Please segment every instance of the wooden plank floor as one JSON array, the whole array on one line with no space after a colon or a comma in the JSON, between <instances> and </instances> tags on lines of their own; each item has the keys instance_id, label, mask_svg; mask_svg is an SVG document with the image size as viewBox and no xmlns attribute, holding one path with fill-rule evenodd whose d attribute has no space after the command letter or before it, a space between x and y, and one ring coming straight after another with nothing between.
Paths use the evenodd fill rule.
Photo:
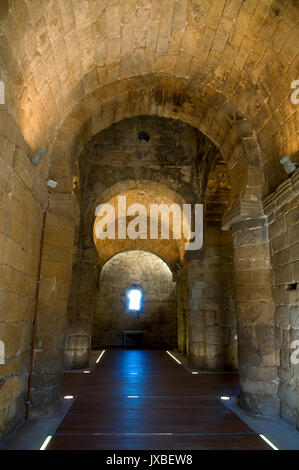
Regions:
<instances>
[{"instance_id":1,"label":"wooden plank floor","mask_svg":"<svg viewBox=\"0 0 299 470\"><path fill-rule=\"evenodd\" d=\"M76 400L54 436L49 447L53 450L74 449L138 450L185 449L216 449L221 450L250 449L259 450L271 448L219 400L220 395L238 395L238 376L234 374L205 374L193 375L180 366L163 351L141 350L107 350L92 374L66 373L61 393L76 395Z\"/></svg>"}]
</instances>

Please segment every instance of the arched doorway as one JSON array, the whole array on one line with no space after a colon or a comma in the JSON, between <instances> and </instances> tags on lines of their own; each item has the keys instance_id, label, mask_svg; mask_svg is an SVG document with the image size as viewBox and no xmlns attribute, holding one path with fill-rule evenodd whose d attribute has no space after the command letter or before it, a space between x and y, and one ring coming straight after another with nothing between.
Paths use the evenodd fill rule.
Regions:
<instances>
[{"instance_id":1,"label":"arched doorway","mask_svg":"<svg viewBox=\"0 0 299 470\"><path fill-rule=\"evenodd\" d=\"M136 250L117 254L104 265L100 275L99 286L94 295L91 337L92 348L105 348L111 346L121 346L123 342L122 332L135 330L144 331L143 346L147 347L168 348L174 348L177 344L177 320L176 309L177 299L176 284L173 280L172 273L166 263L153 253ZM129 308L127 294L135 285L142 289L142 305L138 315ZM134 345L133 339L128 338L129 344Z\"/></svg>"}]
</instances>

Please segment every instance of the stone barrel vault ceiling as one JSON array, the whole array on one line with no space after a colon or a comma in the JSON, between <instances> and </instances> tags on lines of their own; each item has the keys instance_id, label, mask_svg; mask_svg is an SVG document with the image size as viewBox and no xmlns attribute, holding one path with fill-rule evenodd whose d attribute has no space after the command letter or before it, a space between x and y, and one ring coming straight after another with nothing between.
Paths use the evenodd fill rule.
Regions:
<instances>
[{"instance_id":1,"label":"stone barrel vault ceiling","mask_svg":"<svg viewBox=\"0 0 299 470\"><path fill-rule=\"evenodd\" d=\"M189 242L190 237L179 239L174 239L173 232L173 220L171 215L169 219L169 239L165 239L161 238L161 224L162 226L161 215L159 218L159 232L157 240L150 238L150 225L151 221L150 214L150 204L156 204L158 205L163 204L168 207L175 203L167 197L153 191L138 189L140 190L130 190L125 193L121 193L107 201L114 209L115 215L117 220L118 214L118 196L125 196L127 207L134 204L142 204L145 208L147 213L147 217L144 222L147 232L142 235L146 238L131 239L127 237L123 240L118 239L117 236L114 240L108 239L98 239L96 233L96 226L101 217L96 217L94 225L94 240L97 250L99 258L99 264L104 265L106 261L115 255L115 254L136 249L142 250L154 253L163 260L173 269L178 262L183 263L185 251L184 244ZM189 234L190 232L188 221L184 219L184 232L182 222L182 233ZM116 235L118 228L118 221L113 219L111 223L115 228ZM134 217L127 217L126 225L128 231L128 226ZM137 226L136 231L141 233L142 227Z\"/></svg>"},{"instance_id":2,"label":"stone barrel vault ceiling","mask_svg":"<svg viewBox=\"0 0 299 470\"><path fill-rule=\"evenodd\" d=\"M287 154L298 160L298 109L290 100L292 81L298 79L298 0L72 0L2 0L0 8L0 78L5 81L8 110L15 118L30 148L46 147L52 162L65 160L72 145L79 145L78 135L82 132L87 140L104 127L125 117L140 114L157 114L181 119L199 128L220 148L230 127L242 118L244 126L250 126L260 148L267 192L273 190L285 177L278 160ZM62 142L65 133L69 137Z\"/></svg>"}]
</instances>

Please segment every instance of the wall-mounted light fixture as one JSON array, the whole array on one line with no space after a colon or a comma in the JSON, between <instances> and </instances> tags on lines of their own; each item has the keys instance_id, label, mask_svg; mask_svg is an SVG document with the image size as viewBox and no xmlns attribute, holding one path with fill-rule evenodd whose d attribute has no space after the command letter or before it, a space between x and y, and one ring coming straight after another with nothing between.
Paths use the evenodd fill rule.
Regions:
<instances>
[{"instance_id":1,"label":"wall-mounted light fixture","mask_svg":"<svg viewBox=\"0 0 299 470\"><path fill-rule=\"evenodd\" d=\"M47 186L52 189L55 189L57 186L57 182L52 180L48 180L47 182Z\"/></svg>"},{"instance_id":2,"label":"wall-mounted light fixture","mask_svg":"<svg viewBox=\"0 0 299 470\"><path fill-rule=\"evenodd\" d=\"M297 165L298 164L294 163L290 160L290 156L286 155L288 156L283 157L280 161L281 165L283 165L284 169L288 175L292 174L296 169Z\"/></svg>"},{"instance_id":3,"label":"wall-mounted light fixture","mask_svg":"<svg viewBox=\"0 0 299 470\"><path fill-rule=\"evenodd\" d=\"M38 165L41 160L46 154L46 153L45 149L41 148L38 148L37 153L31 156L31 163L34 165Z\"/></svg>"}]
</instances>

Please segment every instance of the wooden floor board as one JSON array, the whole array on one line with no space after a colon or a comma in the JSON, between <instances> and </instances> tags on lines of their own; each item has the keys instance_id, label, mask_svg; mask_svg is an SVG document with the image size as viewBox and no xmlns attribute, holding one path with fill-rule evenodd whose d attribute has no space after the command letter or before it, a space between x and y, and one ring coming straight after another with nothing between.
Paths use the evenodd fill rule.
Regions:
<instances>
[{"instance_id":1,"label":"wooden floor board","mask_svg":"<svg viewBox=\"0 0 299 470\"><path fill-rule=\"evenodd\" d=\"M52 450L153 450L270 450L266 443L255 435L242 435L238 434L230 435L208 435L202 436L195 435L157 436L97 436L56 436L52 444Z\"/></svg>"},{"instance_id":2,"label":"wooden floor board","mask_svg":"<svg viewBox=\"0 0 299 470\"><path fill-rule=\"evenodd\" d=\"M224 374L218 373L193 375L168 356L165 351L129 350L107 350L91 374L66 374L62 388L64 394L76 395L76 400L51 441L50 449L221 449L269 449L268 445L219 400L220 395L238 395L238 376L233 373Z\"/></svg>"}]
</instances>

